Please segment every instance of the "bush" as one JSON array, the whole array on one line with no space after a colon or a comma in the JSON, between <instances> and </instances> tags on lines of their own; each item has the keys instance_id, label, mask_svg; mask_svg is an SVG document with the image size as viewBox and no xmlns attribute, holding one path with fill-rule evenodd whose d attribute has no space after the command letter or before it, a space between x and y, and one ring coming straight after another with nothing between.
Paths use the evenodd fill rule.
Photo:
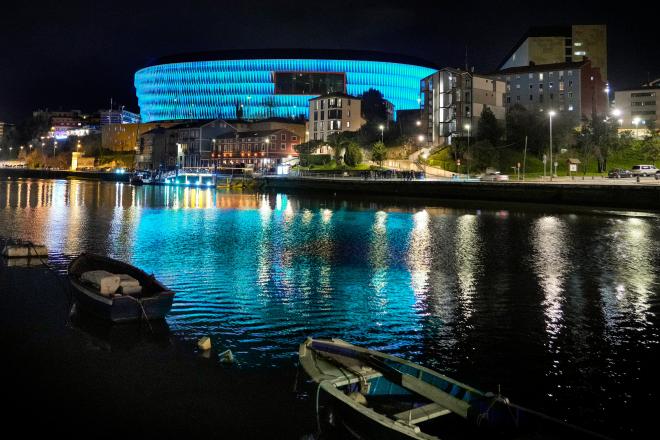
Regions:
<instances>
[{"instance_id":1,"label":"bush","mask_svg":"<svg viewBox=\"0 0 660 440\"><path fill-rule=\"evenodd\" d=\"M355 167L362 162L362 153L360 148L358 144L354 143L350 143L347 147L345 152L344 159L345 164L351 167Z\"/></svg>"},{"instance_id":2,"label":"bush","mask_svg":"<svg viewBox=\"0 0 660 440\"><path fill-rule=\"evenodd\" d=\"M330 154L315 154L313 155L307 155L306 158L306 162L310 165L325 165L331 162L332 158Z\"/></svg>"}]
</instances>

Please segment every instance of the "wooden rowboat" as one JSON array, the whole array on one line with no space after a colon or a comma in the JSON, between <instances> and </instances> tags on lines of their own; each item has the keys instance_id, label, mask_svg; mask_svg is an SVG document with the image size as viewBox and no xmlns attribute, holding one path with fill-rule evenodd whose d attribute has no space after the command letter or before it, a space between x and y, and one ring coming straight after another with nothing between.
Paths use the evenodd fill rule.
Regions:
<instances>
[{"instance_id":1,"label":"wooden rowboat","mask_svg":"<svg viewBox=\"0 0 660 440\"><path fill-rule=\"evenodd\" d=\"M162 319L170 311L175 294L150 275L132 265L106 257L88 253L83 253L72 261L68 268L69 281L78 304L82 311L86 311L100 318L114 322L122 322L135 321L144 319L149 320ZM141 287L141 292L124 295L101 295L98 289L82 280L81 277L83 273L97 270L104 270L113 274L126 274L138 281Z\"/></svg>"},{"instance_id":2,"label":"wooden rowboat","mask_svg":"<svg viewBox=\"0 0 660 440\"><path fill-rule=\"evenodd\" d=\"M313 382L318 383L316 393L317 415L334 428L338 428L354 437L366 439L417 439L430 440L456 438L572 438L576 435L580 438L605 438L596 434L511 403L502 396L483 392L424 367L406 360L350 344L339 339L308 339L298 347L300 363ZM320 408L321 391L327 404Z\"/></svg>"}]
</instances>

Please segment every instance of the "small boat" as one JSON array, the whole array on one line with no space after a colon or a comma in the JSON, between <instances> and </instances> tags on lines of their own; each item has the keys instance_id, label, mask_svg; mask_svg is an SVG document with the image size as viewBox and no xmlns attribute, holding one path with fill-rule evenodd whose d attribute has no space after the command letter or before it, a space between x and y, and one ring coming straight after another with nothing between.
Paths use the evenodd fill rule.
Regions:
<instances>
[{"instance_id":1,"label":"small boat","mask_svg":"<svg viewBox=\"0 0 660 440\"><path fill-rule=\"evenodd\" d=\"M334 429L341 429L343 434L363 439L421 439L425 440L457 438L570 438L577 433L580 438L605 438L599 435L514 404L498 394L484 393L432 370L403 359L353 345L339 339L308 339L298 347L300 363L313 382L318 384L316 394L317 416ZM320 408L321 390L327 404Z\"/></svg>"},{"instance_id":2,"label":"small boat","mask_svg":"<svg viewBox=\"0 0 660 440\"><path fill-rule=\"evenodd\" d=\"M175 294L150 275L139 269L126 263L106 257L84 252L70 263L68 269L68 276L74 295L81 310L87 311L99 318L116 322L121 322L162 319L170 311ZM106 272L109 276L116 275L123 278L130 279L133 285L139 283L138 288L133 287L124 291L118 289L114 294L103 290L106 286L101 287L88 281L86 274L95 272L100 273Z\"/></svg>"}]
</instances>

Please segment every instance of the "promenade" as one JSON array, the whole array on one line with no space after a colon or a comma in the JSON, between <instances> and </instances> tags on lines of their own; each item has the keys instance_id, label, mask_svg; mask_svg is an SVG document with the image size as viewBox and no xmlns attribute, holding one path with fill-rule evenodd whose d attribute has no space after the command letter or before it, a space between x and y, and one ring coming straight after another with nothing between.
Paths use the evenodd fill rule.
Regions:
<instances>
[{"instance_id":1,"label":"promenade","mask_svg":"<svg viewBox=\"0 0 660 440\"><path fill-rule=\"evenodd\" d=\"M335 193L372 194L433 199L453 199L507 202L538 203L576 205L656 211L660 211L660 182L652 178L641 178L639 184L636 179L580 178L559 178L540 180L486 182L473 179L432 178L408 180L397 178L366 179L362 177L342 177L322 176L257 176L257 187L262 190L285 191L322 191Z\"/></svg>"}]
</instances>

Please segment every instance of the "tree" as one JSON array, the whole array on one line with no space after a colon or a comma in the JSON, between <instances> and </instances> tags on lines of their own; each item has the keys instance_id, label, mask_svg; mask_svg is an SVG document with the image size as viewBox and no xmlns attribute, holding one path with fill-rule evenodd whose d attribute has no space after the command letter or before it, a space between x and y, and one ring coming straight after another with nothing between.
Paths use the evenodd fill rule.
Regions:
<instances>
[{"instance_id":1,"label":"tree","mask_svg":"<svg viewBox=\"0 0 660 440\"><path fill-rule=\"evenodd\" d=\"M485 140L489 141L489 143L496 146L503 134L503 130L492 111L489 107L485 107L481 113L477 128L476 138L478 141Z\"/></svg>"},{"instance_id":2,"label":"tree","mask_svg":"<svg viewBox=\"0 0 660 440\"><path fill-rule=\"evenodd\" d=\"M363 115L367 123L374 124L384 123L387 119L387 108L385 100L381 92L375 89L371 88L361 95L362 104L361 105Z\"/></svg>"},{"instance_id":3,"label":"tree","mask_svg":"<svg viewBox=\"0 0 660 440\"><path fill-rule=\"evenodd\" d=\"M354 167L358 165L362 162L362 152L359 146L356 142L349 142L346 148L346 151L344 155L344 160L346 164L351 167Z\"/></svg>"},{"instance_id":4,"label":"tree","mask_svg":"<svg viewBox=\"0 0 660 440\"><path fill-rule=\"evenodd\" d=\"M344 156L344 152L349 142L354 142L351 138L350 132L339 132L328 136L327 141L328 145L333 148L334 153L334 157L337 163L340 164Z\"/></svg>"},{"instance_id":5,"label":"tree","mask_svg":"<svg viewBox=\"0 0 660 440\"><path fill-rule=\"evenodd\" d=\"M650 136L643 140L641 147L641 150L647 159L655 164L660 160L660 135L654 131Z\"/></svg>"},{"instance_id":6,"label":"tree","mask_svg":"<svg viewBox=\"0 0 660 440\"><path fill-rule=\"evenodd\" d=\"M371 154L372 156L372 160L379 163L382 167L382 163L385 159L387 155L387 148L386 148L384 143L379 141L380 142L377 142L373 145Z\"/></svg>"}]
</instances>

